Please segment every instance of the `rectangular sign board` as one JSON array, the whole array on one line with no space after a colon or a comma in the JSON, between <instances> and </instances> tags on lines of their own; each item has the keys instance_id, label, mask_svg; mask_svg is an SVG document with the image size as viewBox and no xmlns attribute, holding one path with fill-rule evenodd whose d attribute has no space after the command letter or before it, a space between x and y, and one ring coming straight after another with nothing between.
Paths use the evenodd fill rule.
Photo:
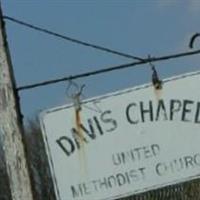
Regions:
<instances>
[{"instance_id":1,"label":"rectangular sign board","mask_svg":"<svg viewBox=\"0 0 200 200\"><path fill-rule=\"evenodd\" d=\"M200 81L200 72L195 72L168 79L163 81L163 88L160 90L155 90L153 86L149 84L120 91L84 101L81 105L82 109L79 113L72 104L48 110L42 113L41 118L41 123L50 164L58 199L63 200L111 200L170 185L198 178L200 174Z\"/></svg>"}]
</instances>

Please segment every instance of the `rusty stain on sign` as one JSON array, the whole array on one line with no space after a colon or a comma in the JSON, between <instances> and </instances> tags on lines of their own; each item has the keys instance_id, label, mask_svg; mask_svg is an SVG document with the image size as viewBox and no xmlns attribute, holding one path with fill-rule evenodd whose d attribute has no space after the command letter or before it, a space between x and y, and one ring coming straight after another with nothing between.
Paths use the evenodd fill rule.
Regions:
<instances>
[{"instance_id":1,"label":"rusty stain on sign","mask_svg":"<svg viewBox=\"0 0 200 200\"><path fill-rule=\"evenodd\" d=\"M74 94L74 101L75 115L75 119L76 131L77 129L76 134L78 135L78 139L81 145L83 142L84 138L81 128L81 109L82 111L80 100L80 95L78 92L75 96Z\"/></svg>"},{"instance_id":2,"label":"rusty stain on sign","mask_svg":"<svg viewBox=\"0 0 200 200\"><path fill-rule=\"evenodd\" d=\"M79 109L75 109L75 120L77 132L75 133L78 134L78 137L81 145L83 143L84 139L83 133L81 129L81 117L80 110Z\"/></svg>"},{"instance_id":3,"label":"rusty stain on sign","mask_svg":"<svg viewBox=\"0 0 200 200\"><path fill-rule=\"evenodd\" d=\"M86 142L86 141L83 134L82 127L81 113L82 109L80 99L80 94L76 94L74 99L75 115L75 124L76 130L75 132L76 136L75 136L77 139L78 145L80 149L79 150L79 158L80 168L82 176L85 176L87 173L87 166L85 149L84 142Z\"/></svg>"},{"instance_id":4,"label":"rusty stain on sign","mask_svg":"<svg viewBox=\"0 0 200 200\"><path fill-rule=\"evenodd\" d=\"M162 83L159 83L159 86L158 83L155 85L154 86L154 92L157 100L161 99L162 94L163 92Z\"/></svg>"}]
</instances>

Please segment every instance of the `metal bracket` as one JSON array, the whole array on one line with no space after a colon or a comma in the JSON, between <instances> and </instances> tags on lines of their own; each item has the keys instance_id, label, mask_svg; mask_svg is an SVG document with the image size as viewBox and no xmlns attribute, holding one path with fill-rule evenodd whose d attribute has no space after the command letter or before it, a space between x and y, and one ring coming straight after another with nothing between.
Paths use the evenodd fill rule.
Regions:
<instances>
[{"instance_id":1,"label":"metal bracket","mask_svg":"<svg viewBox=\"0 0 200 200\"><path fill-rule=\"evenodd\" d=\"M151 63L150 58L152 57L148 56L149 62L149 66L150 64L153 73L152 74L152 82L156 90L158 90L162 89L162 80L160 80L157 72L155 66Z\"/></svg>"},{"instance_id":2,"label":"metal bracket","mask_svg":"<svg viewBox=\"0 0 200 200\"><path fill-rule=\"evenodd\" d=\"M85 86L86 85L83 85L79 86L78 84L71 80L69 82L68 88L67 86L66 92L67 96L73 100L75 109L77 110L75 111L81 111L82 107L81 109L81 98L80 98L82 94L83 90ZM72 85L74 87L76 91L72 92L72 94L69 93L70 89L71 87L72 89Z\"/></svg>"},{"instance_id":3,"label":"metal bracket","mask_svg":"<svg viewBox=\"0 0 200 200\"><path fill-rule=\"evenodd\" d=\"M196 39L196 38L200 36L200 33L196 33L191 37L190 41L189 46L189 48L193 49L191 48L194 48L194 43Z\"/></svg>"}]
</instances>

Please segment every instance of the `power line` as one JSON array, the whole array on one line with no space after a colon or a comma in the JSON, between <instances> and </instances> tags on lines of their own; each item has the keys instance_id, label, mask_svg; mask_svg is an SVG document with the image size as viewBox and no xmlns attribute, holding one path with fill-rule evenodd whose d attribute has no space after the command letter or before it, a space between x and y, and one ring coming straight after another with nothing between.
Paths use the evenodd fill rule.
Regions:
<instances>
[{"instance_id":1,"label":"power line","mask_svg":"<svg viewBox=\"0 0 200 200\"><path fill-rule=\"evenodd\" d=\"M154 62L171 59L198 54L200 53L200 50L193 51L180 53L171 55L154 58L151 58L145 59L128 54L124 53L101 46L86 42L57 33L44 28L39 27L20 20L7 16L3 16L3 18L13 22L32 29L63 39L74 43L92 48L117 55L124 57L133 59L138 60L137 62L133 62L129 63L101 69L99 70L91 71L84 73L71 76L64 77L56 79L53 79L45 81L27 85L18 87L17 89L18 91L23 90L31 89L34 88L48 85L53 84L64 81L82 78L85 77L95 75L112 71L117 70L123 69L139 65L145 64L149 62Z\"/></svg>"},{"instance_id":2,"label":"power line","mask_svg":"<svg viewBox=\"0 0 200 200\"><path fill-rule=\"evenodd\" d=\"M47 29L39 27L23 21L19 20L18 19L7 16L4 15L3 18L7 20L11 21L20 25L30 28L34 30L48 34L52 36L66 40L77 44L92 48L94 49L103 51L109 53L113 54L127 58L129 58L141 61L143 60L142 58L128 54L121 52L108 48L94 44L90 43L80 40L57 33L53 31L51 31Z\"/></svg>"},{"instance_id":3,"label":"power line","mask_svg":"<svg viewBox=\"0 0 200 200\"><path fill-rule=\"evenodd\" d=\"M60 78L56 79L53 79L45 81L27 85L21 86L17 88L18 91L32 89L38 87L46 86L52 84L54 84L60 82L71 80L73 80L85 77L92 76L100 74L105 73L112 71L119 70L127 68L145 64L151 62L156 62L161 61L178 58L181 57L189 56L197 54L200 54L200 50L194 50L196 51L185 52L174 54L169 55L160 57L153 57L146 59L140 60L142 61L133 62L125 64L114 66L108 68L104 68L99 70L91 71L83 73L65 77Z\"/></svg>"}]
</instances>

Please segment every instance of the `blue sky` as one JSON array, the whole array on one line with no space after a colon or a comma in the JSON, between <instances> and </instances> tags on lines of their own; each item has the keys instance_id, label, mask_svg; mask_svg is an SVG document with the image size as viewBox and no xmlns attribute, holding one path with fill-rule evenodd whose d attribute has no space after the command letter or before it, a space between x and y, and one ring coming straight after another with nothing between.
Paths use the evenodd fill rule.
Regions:
<instances>
[{"instance_id":1,"label":"blue sky","mask_svg":"<svg viewBox=\"0 0 200 200\"><path fill-rule=\"evenodd\" d=\"M4 14L54 31L75 38L137 56L145 58L150 54L152 56L161 56L185 51L189 51L188 44L191 36L195 33L200 31L200 1L196 0L108 0L95 1L67 0L45 0L41 1L37 0L2 0L2 5ZM41 33L20 26L6 20L7 33L17 84L18 86L54 78L72 75L88 71L131 62L132 60L85 47L75 44ZM75 81L79 84L86 84L83 95L87 98L146 83L151 81L151 73L149 65L146 65L135 68L122 70L82 79ZM66 95L67 82L44 87L20 92L22 111L25 117L30 117L45 109L61 105L71 101ZM187 72L200 70L200 55L190 57L156 63L157 70L161 78L168 77ZM196 48L200 48L200 40L195 44Z\"/></svg>"}]
</instances>

